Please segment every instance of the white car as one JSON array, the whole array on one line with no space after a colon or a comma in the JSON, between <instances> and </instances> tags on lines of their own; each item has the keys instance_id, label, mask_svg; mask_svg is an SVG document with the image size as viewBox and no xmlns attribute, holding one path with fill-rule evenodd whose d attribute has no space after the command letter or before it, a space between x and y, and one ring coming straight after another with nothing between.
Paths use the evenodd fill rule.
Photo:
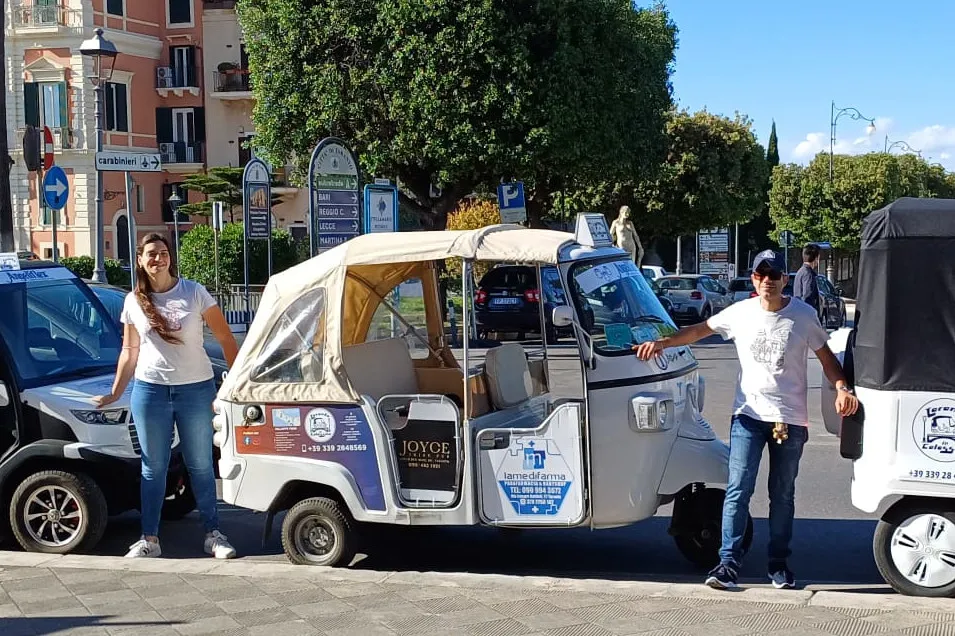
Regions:
<instances>
[{"instance_id":1,"label":"white car","mask_svg":"<svg viewBox=\"0 0 955 636\"><path fill-rule=\"evenodd\" d=\"M640 269L644 276L651 280L657 280L668 275L668 273L662 266L642 265Z\"/></svg>"},{"instance_id":2,"label":"white car","mask_svg":"<svg viewBox=\"0 0 955 636\"><path fill-rule=\"evenodd\" d=\"M723 285L708 275L690 274L692 275L668 276L664 277L657 281L661 289L665 291L673 306L672 316L676 322L687 321L696 322L703 321L732 304L732 296Z\"/></svg>"}]
</instances>

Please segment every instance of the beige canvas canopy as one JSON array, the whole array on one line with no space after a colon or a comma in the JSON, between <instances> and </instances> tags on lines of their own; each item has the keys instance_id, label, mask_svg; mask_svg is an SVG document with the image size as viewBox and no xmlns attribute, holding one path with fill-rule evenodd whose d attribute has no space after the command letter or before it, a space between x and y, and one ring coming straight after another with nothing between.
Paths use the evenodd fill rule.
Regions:
<instances>
[{"instance_id":1,"label":"beige canvas canopy","mask_svg":"<svg viewBox=\"0 0 955 636\"><path fill-rule=\"evenodd\" d=\"M233 366L219 391L219 397L227 401L280 403L297 402L356 402L360 398L343 367L342 348L364 342L373 316L380 303L396 286L413 277L423 282L423 297L427 318L429 345L434 352L443 350L443 334L435 262L454 257L477 261L556 264L561 249L574 243L573 234L549 230L528 229L515 225L496 225L477 230L386 233L362 235L270 278L250 329ZM451 355L437 355L432 364L457 365Z\"/></svg>"}]
</instances>

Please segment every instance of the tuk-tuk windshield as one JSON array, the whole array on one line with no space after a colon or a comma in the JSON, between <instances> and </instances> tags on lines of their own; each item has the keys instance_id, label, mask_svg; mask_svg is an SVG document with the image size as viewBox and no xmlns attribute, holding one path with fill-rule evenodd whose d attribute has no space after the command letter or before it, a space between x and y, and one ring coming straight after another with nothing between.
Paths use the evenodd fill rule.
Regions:
<instances>
[{"instance_id":1,"label":"tuk-tuk windshield","mask_svg":"<svg viewBox=\"0 0 955 636\"><path fill-rule=\"evenodd\" d=\"M121 347L121 337L102 305L81 281L71 275L67 269L51 268L25 271L42 273L44 277L22 282L0 281L0 335L10 354L10 363L23 388L51 384L75 377L86 377L115 371Z\"/></svg>"},{"instance_id":2,"label":"tuk-tuk windshield","mask_svg":"<svg viewBox=\"0 0 955 636\"><path fill-rule=\"evenodd\" d=\"M583 262L570 269L569 288L581 320L581 325L593 339L595 350L603 354L630 353L633 345L674 333L678 330L672 319L660 303L652 288L633 262L625 258L610 260Z\"/></svg>"}]
</instances>

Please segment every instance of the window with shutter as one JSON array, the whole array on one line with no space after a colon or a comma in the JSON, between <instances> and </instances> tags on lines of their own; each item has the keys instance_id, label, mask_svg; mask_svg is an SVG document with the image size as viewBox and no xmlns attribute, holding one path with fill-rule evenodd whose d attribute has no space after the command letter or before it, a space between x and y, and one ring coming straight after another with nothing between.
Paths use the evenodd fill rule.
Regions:
<instances>
[{"instance_id":1,"label":"window with shutter","mask_svg":"<svg viewBox=\"0 0 955 636\"><path fill-rule=\"evenodd\" d=\"M120 17L124 15L124 0L107 0L106 5L106 10L108 14L115 16L120 16Z\"/></svg>"},{"instance_id":2,"label":"window with shutter","mask_svg":"<svg viewBox=\"0 0 955 636\"><path fill-rule=\"evenodd\" d=\"M168 14L169 24L173 25L180 24L190 24L192 21L192 0L168 0Z\"/></svg>"},{"instance_id":3,"label":"window with shutter","mask_svg":"<svg viewBox=\"0 0 955 636\"><path fill-rule=\"evenodd\" d=\"M35 127L40 127L40 119L39 114L40 110L39 103L39 85L36 83L29 82L24 84L24 97L25 119L25 125L31 125Z\"/></svg>"},{"instance_id":4,"label":"window with shutter","mask_svg":"<svg viewBox=\"0 0 955 636\"><path fill-rule=\"evenodd\" d=\"M109 82L105 91L106 99L106 129L110 131L129 132L128 101L128 89L126 84Z\"/></svg>"}]
</instances>

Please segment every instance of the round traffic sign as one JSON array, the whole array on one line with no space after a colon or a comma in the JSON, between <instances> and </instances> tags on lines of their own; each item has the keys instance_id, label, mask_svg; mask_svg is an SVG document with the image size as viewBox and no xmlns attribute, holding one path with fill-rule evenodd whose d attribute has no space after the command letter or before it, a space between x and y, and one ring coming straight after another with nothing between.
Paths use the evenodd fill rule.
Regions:
<instances>
[{"instance_id":1,"label":"round traffic sign","mask_svg":"<svg viewBox=\"0 0 955 636\"><path fill-rule=\"evenodd\" d=\"M45 173L42 185L44 199L48 207L54 210L60 210L65 206L69 196L69 182L66 173L58 166L55 165Z\"/></svg>"}]
</instances>

